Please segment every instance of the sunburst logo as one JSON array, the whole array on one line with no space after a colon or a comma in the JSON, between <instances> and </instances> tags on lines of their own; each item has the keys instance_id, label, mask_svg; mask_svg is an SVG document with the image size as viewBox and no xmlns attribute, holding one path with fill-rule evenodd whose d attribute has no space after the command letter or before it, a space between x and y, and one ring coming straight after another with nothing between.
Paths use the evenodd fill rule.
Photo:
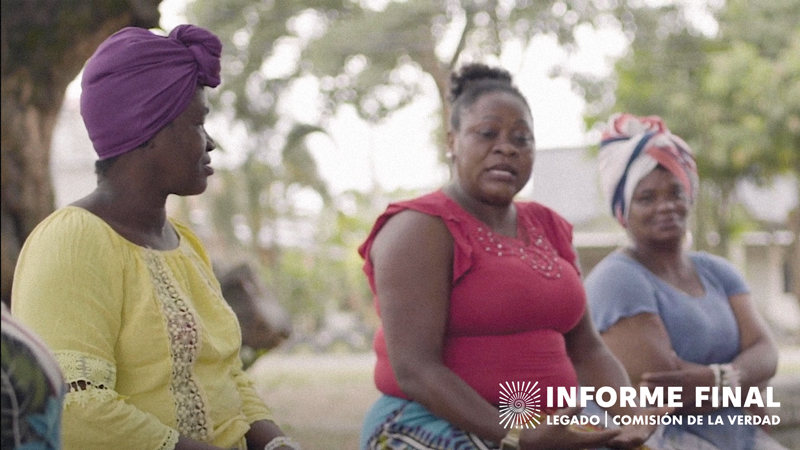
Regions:
<instances>
[{"instance_id":1,"label":"sunburst logo","mask_svg":"<svg viewBox=\"0 0 800 450\"><path fill-rule=\"evenodd\" d=\"M540 424L541 411L540 406L541 402L540 391L538 387L538 382L531 384L531 382L508 382L504 383L500 383L500 424L505 428L534 428Z\"/></svg>"}]
</instances>

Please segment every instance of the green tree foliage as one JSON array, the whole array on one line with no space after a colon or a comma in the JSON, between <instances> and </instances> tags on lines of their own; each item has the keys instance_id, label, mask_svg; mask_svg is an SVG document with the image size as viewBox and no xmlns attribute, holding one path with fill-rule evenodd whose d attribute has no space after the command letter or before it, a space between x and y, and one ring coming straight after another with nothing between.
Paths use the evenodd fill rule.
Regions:
<instances>
[{"instance_id":1,"label":"green tree foliage","mask_svg":"<svg viewBox=\"0 0 800 450\"><path fill-rule=\"evenodd\" d=\"M294 220L293 196L298 190L311 189L326 204L330 199L325 184L319 175L315 162L306 145L306 138L311 134L324 131L318 125L305 123L283 113L281 107L298 76L297 70L280 66L291 65L291 61L282 58L291 40L298 38L291 30L291 21L310 8L327 6L336 2L261 2L249 0L211 1L197 1L190 4L187 14L190 21L213 30L224 42L222 66L222 85L211 93L215 113L223 116L233 130L235 125L241 127L240 137L234 145L220 147L236 162L218 170L218 179L208 194L213 225L228 245L251 249L269 267L279 258L280 250L277 239L263 239L277 234L280 220ZM269 70L274 66L279 67L280 73Z\"/></svg>"},{"instance_id":2,"label":"green tree foliage","mask_svg":"<svg viewBox=\"0 0 800 450\"><path fill-rule=\"evenodd\" d=\"M394 111L411 101L422 92L425 84L433 82L442 106L440 120L443 129L449 115L447 98L449 75L461 62L473 60L491 62L499 56L505 43L513 41L526 45L535 35L547 34L556 36L560 43L569 46L574 43L574 32L580 25L594 26L608 19L611 2L573 0L556 2L535 0L485 1L410 0L401 2L389 1L383 9L353 8L349 12L327 19L322 37L312 41L303 54L310 72L320 78L327 109L334 110L343 104L354 105L362 118L374 122L382 120Z\"/></svg>"},{"instance_id":3,"label":"green tree foliage","mask_svg":"<svg viewBox=\"0 0 800 450\"><path fill-rule=\"evenodd\" d=\"M341 0L292 2L280 1L228 0L224 1L196 0L190 10L192 19L216 31L226 44L225 72L221 98L234 109L235 119L246 122L252 131L264 131L277 122L277 102L294 79L304 76L314 76L324 97L322 113L333 113L341 105L353 105L363 119L377 123L421 94L423 84L433 81L443 105L445 118L448 74L460 61L489 59L499 55L504 43L515 40L526 43L537 34L553 34L564 44L573 43L573 32L578 26L603 24L610 19L610 9L616 2L575 0L553 2L538 0L472 0L456 2L448 0L418 0L375 2ZM266 76L264 68L280 64L283 69L278 76ZM382 3L381 8L369 7L372 3Z\"/></svg>"},{"instance_id":4,"label":"green tree foliage","mask_svg":"<svg viewBox=\"0 0 800 450\"><path fill-rule=\"evenodd\" d=\"M369 297L355 249L386 202L375 202L375 192L362 198L352 192L345 195L361 207L349 211L329 196L304 141L308 135L324 131L325 123L344 105L354 106L361 118L376 124L421 94L425 85L433 82L443 106L442 115L446 117L447 82L451 69L462 60L483 60L499 56L503 43L514 39L525 44L535 34L550 33L566 43L572 42L572 32L578 25L604 20L599 12L608 2L576 0L554 2L537 0L489 1L416 0L376 2L346 0L270 1L241 0L196 0L188 6L188 20L215 31L224 42L222 85L211 95L215 113L221 113L232 126L242 124L247 138L222 151L241 156L238 164L219 172L218 185L211 188L213 226L229 243L259 254L288 309L303 308L319 321L322 307L360 310ZM297 234L311 219L293 214L292 193L299 189L314 190L325 203L313 244L297 247L283 246L280 235L288 220ZM296 89L314 90L318 103L299 120L290 107Z\"/></svg>"},{"instance_id":5,"label":"green tree foliage","mask_svg":"<svg viewBox=\"0 0 800 450\"><path fill-rule=\"evenodd\" d=\"M655 114L664 118L673 132L683 137L695 150L702 182L701 203L714 208L698 208L698 236L718 235L719 241L714 250L725 254L730 240L744 225L745 213L736 207L736 186L742 179L766 184L777 174L792 172L800 175L800 50L800 29L795 18L800 16L800 3L789 0L767 0L763 1L729 0L724 7L713 13L720 27L717 33L709 36L696 28L686 10L672 4L657 8L630 8L626 11L636 25L632 27L630 51L616 64L616 79L612 82L576 76L577 84L587 93L590 105L587 123L592 124L604 119L613 111L625 111L643 115ZM700 246L709 246L705 238L697 241Z\"/></svg>"},{"instance_id":6,"label":"green tree foliage","mask_svg":"<svg viewBox=\"0 0 800 450\"><path fill-rule=\"evenodd\" d=\"M365 238L378 211L369 204L367 195L351 191L341 194L340 201L353 202L361 207L358 211L347 214L338 208L327 208L316 218L314 238L308 246L284 249L282 263L274 273L272 282L278 289L288 311L295 316L305 315L308 327L315 328L321 325L325 311L338 310L355 311L363 320L372 321L373 313L370 303L365 300L370 298L369 288L361 270L363 261L355 250Z\"/></svg>"}]
</instances>

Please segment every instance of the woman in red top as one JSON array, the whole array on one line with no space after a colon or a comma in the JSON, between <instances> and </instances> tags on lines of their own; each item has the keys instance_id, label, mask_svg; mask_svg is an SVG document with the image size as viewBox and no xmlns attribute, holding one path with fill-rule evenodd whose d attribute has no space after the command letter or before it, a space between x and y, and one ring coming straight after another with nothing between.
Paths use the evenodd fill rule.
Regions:
<instances>
[{"instance_id":1,"label":"woman in red top","mask_svg":"<svg viewBox=\"0 0 800 450\"><path fill-rule=\"evenodd\" d=\"M531 177L534 155L533 123L529 106L507 71L472 63L451 77L452 112L447 152L453 164L453 179L443 189L416 199L390 205L360 249L383 325L374 339L377 358L375 383L383 395L368 413L362 434L361 449L437 448L489 449L504 448L540 449L601 447L634 448L643 442L653 427L583 432L561 425L547 425L543 419L536 428L510 432L507 427L517 412L506 408L505 423L499 409L515 382L537 383L542 399L547 387L602 386L617 387L630 384L622 367L602 343L587 314L583 289L571 241L572 226L553 211L537 203L512 201ZM565 410L557 414L576 414L577 410Z\"/></svg>"}]
</instances>

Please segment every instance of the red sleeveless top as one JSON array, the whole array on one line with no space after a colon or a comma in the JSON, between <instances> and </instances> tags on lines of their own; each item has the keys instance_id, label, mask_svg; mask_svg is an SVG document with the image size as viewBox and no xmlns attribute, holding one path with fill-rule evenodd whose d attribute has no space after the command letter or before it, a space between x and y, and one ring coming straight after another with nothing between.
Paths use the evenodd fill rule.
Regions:
<instances>
[{"instance_id":1,"label":"red sleeveless top","mask_svg":"<svg viewBox=\"0 0 800 450\"><path fill-rule=\"evenodd\" d=\"M378 219L366 241L358 249L365 261L364 268L378 307L373 268L368 256L372 243L384 224L395 214L410 209L441 218L454 238L453 275L448 319L443 352L444 364L462 378L485 399L496 406L500 403L500 383L523 381L538 382L543 394L548 386L578 387L577 376L566 351L563 335L578 323L585 310L586 298L571 242L573 226L551 209L534 202L517 202L518 237L526 236L528 241L495 234L483 223L468 213L440 190L415 199L391 204ZM399 387L389 361L383 329L376 332L374 346L377 356L374 378L377 388L385 394L408 399Z\"/></svg>"}]
</instances>

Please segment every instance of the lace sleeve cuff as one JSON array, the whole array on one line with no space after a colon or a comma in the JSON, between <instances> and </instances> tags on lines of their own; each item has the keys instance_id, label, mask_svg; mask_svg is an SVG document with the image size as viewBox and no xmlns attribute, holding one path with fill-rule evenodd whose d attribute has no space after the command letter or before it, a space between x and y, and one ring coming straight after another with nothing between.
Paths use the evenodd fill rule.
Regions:
<instances>
[{"instance_id":1,"label":"lace sleeve cuff","mask_svg":"<svg viewBox=\"0 0 800 450\"><path fill-rule=\"evenodd\" d=\"M116 367L110 362L106 360L86 353L75 351L56 351L55 356L63 373L64 378L67 384L71 386L71 390L87 390L92 388L114 390L116 382Z\"/></svg>"}]
</instances>

